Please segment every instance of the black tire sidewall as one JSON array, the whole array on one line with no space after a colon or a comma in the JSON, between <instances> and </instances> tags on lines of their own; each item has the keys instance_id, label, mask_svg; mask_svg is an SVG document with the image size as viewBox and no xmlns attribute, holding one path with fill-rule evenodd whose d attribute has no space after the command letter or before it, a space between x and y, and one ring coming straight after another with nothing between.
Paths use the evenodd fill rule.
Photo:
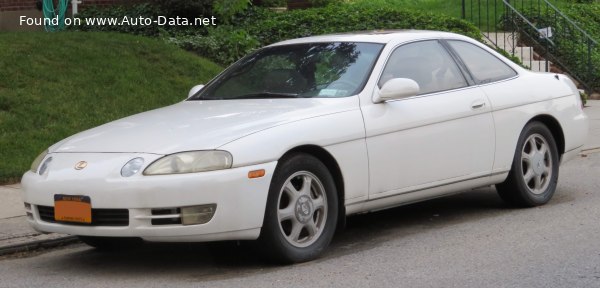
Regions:
<instances>
[{"instance_id":1,"label":"black tire sidewall","mask_svg":"<svg viewBox=\"0 0 600 288\"><path fill-rule=\"evenodd\" d=\"M318 257L330 243L336 228L338 212L338 200L336 186L331 174L325 165L312 155L301 153L297 153L281 159L277 166L270 185L263 225L260 238L262 247L271 259L283 263L292 263L308 261ZM306 247L297 247L290 244L284 237L281 232L277 217L279 194L286 181L290 176L299 171L307 171L315 175L322 183L327 199L327 217L324 229L316 242Z\"/></svg>"},{"instance_id":2,"label":"black tire sidewall","mask_svg":"<svg viewBox=\"0 0 600 288\"><path fill-rule=\"evenodd\" d=\"M559 161L557 145L551 132L545 125L539 122L530 122L524 129L519 139L513 162L512 169L514 180L520 195L527 205L535 206L547 203L553 195L556 189L560 164ZM539 134L545 139L548 144L550 150L552 165L552 174L549 185L543 193L539 194L532 193L529 189L523 178L523 171L521 161L521 153L526 140L526 139L533 134Z\"/></svg>"}]
</instances>

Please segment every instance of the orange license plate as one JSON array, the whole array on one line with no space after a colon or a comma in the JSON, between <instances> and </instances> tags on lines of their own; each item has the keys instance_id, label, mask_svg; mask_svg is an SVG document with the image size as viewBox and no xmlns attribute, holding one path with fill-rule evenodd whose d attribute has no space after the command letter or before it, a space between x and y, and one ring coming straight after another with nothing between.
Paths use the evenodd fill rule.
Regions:
<instances>
[{"instance_id":1,"label":"orange license plate","mask_svg":"<svg viewBox=\"0 0 600 288\"><path fill-rule=\"evenodd\" d=\"M91 200L89 196L65 195L54 195L55 208L54 209L54 217L56 221L68 222L85 223L91 223L92 219L92 215Z\"/></svg>"}]
</instances>

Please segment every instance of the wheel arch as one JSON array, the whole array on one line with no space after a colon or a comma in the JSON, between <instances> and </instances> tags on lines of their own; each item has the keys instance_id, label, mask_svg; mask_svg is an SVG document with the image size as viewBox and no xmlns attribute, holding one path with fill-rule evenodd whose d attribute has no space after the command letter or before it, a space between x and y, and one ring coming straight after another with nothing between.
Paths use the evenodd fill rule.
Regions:
<instances>
[{"instance_id":1,"label":"wheel arch","mask_svg":"<svg viewBox=\"0 0 600 288\"><path fill-rule=\"evenodd\" d=\"M545 125L550 131L556 142L559 153L559 159L565 151L565 142L564 133L562 127L556 118L550 115L542 114L543 115L538 115L529 120L527 124L534 122L539 122Z\"/></svg>"},{"instance_id":2,"label":"wheel arch","mask_svg":"<svg viewBox=\"0 0 600 288\"><path fill-rule=\"evenodd\" d=\"M338 196L338 222L337 224L338 230L344 227L346 222L345 203L345 191L343 175L336 159L326 150L320 146L316 145L302 145L293 148L284 153L280 158L281 159L295 153L303 153L311 155L320 160L327 168L332 175L336 188Z\"/></svg>"}]
</instances>

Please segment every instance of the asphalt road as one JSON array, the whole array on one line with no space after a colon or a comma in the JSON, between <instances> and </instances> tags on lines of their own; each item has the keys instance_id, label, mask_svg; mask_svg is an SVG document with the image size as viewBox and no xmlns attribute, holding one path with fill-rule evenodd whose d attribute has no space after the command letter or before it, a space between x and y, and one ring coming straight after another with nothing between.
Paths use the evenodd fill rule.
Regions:
<instances>
[{"instance_id":1,"label":"asphalt road","mask_svg":"<svg viewBox=\"0 0 600 288\"><path fill-rule=\"evenodd\" d=\"M562 166L558 189L552 201L543 207L527 209L512 209L505 206L491 188L481 189L454 196L350 218L347 229L336 236L328 252L320 259L312 262L288 266L272 266L260 260L251 244L190 244L148 245L132 251L115 253L99 252L80 244L45 252L0 259L0 287L193 287L600 287L600 152L570 162Z\"/></svg>"}]
</instances>

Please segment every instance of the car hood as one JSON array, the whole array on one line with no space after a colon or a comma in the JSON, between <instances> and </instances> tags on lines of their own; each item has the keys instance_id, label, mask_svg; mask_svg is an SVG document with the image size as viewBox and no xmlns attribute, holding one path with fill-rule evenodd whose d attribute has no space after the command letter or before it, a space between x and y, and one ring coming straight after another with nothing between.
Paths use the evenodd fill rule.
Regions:
<instances>
[{"instance_id":1,"label":"car hood","mask_svg":"<svg viewBox=\"0 0 600 288\"><path fill-rule=\"evenodd\" d=\"M74 135L50 147L50 153L89 152L122 153L132 152L162 154L168 154L183 151L215 149L225 144L250 134L275 126L304 119L351 110L358 109L358 97L341 98L263 99L240 100L183 101L177 104L123 118Z\"/></svg>"}]
</instances>

